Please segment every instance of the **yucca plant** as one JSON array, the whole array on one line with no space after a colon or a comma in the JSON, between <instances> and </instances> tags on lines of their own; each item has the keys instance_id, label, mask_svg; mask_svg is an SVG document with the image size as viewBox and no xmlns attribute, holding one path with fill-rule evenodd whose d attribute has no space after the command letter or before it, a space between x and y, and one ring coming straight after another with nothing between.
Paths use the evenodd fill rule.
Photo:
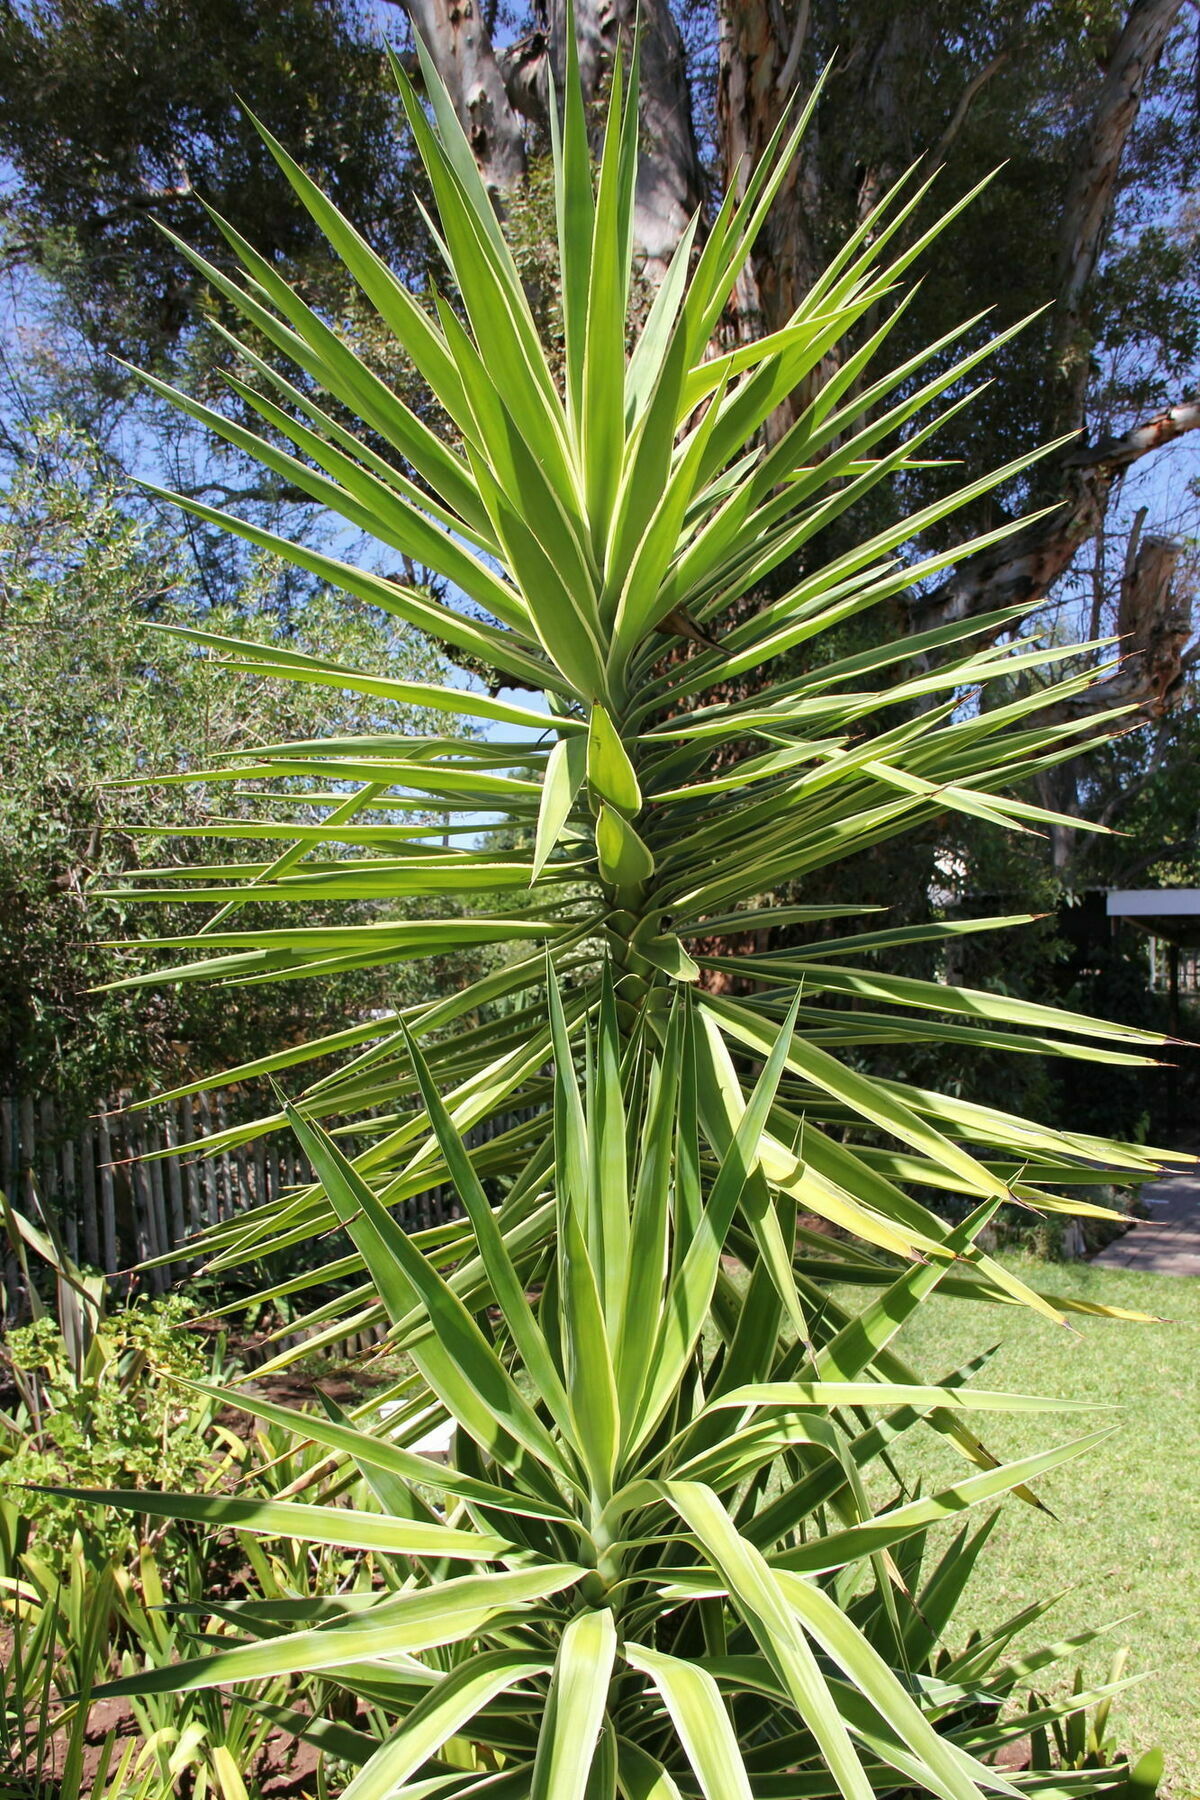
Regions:
<instances>
[{"instance_id":1,"label":"yucca plant","mask_svg":"<svg viewBox=\"0 0 1200 1800\"><path fill-rule=\"evenodd\" d=\"M804 1795L1013 1790L983 1759L1004 1739L996 1708L1027 1671L1004 1657L1012 1626L954 1656L939 1647L982 1534L956 1539L918 1582L925 1533L944 1515L1009 1490L1037 1505L1029 1482L1103 1433L1000 1467L963 1416L965 1370L922 1384L890 1345L905 1316L935 1292L1062 1317L1088 1308L1042 1295L979 1247L979 1229L1006 1199L1051 1212L1098 1211L1070 1193L1105 1170L1136 1181L1158 1166L1147 1150L1057 1130L862 1070L860 1047L933 1043L1140 1063L1149 1035L991 993L882 973L875 954L968 928L848 923L843 934L731 956L747 933L822 926L857 909L803 899L806 877L954 811L1021 830L1053 816L1011 791L1111 724L1047 713L1092 678L1044 676L1070 654L1017 636L1020 608L839 654L837 629L1004 533L916 562L904 547L965 501L1022 475L1025 456L805 574L769 603L753 597L874 487L922 464L943 420L970 401L972 374L1011 334L980 342L977 325L879 373L906 271L953 215L915 231L927 184L905 181L862 224L779 333L712 355L725 304L813 110L786 121L741 194L688 232L628 351L638 120L616 77L597 171L573 66L552 142L561 264L562 348L541 343L505 236L436 72L423 61L430 115L399 68L401 96L431 189L446 286L426 303L410 294L266 131L281 170L425 380L452 429L442 438L405 406L232 228L222 226L245 281L192 259L252 330L229 384L264 433L152 384L235 446L437 580L423 591L183 498L180 505L433 634L486 678L470 690L413 686L194 630L195 641L232 665L473 715L485 734L270 745L208 778L280 781L325 823L290 824L264 789L264 820L199 829L286 844L272 864L217 863L181 893L219 908L194 938L156 941L188 957L131 981L296 979L467 947L502 946L491 972L460 993L227 1072L229 1079L277 1074L339 1051L348 1059L275 1115L230 1135L294 1128L320 1180L207 1234L217 1270L344 1226L352 1251L285 1290L336 1277L343 1296L308 1317L331 1341L378 1321L415 1368L379 1408L319 1420L243 1396L248 1411L301 1432L369 1480L380 1511L177 1495L125 1497L145 1510L395 1556L395 1581L376 1596L256 1603L231 1613L250 1640L140 1680L163 1690L302 1670L332 1677L397 1721L381 1748L338 1729L338 1754L364 1763L347 1797L490 1791L555 1800ZM946 1494L882 1504L866 1478L931 1429L975 1466ZM243 907L342 898L383 903L371 924L249 926ZM388 1209L452 1178L466 1217L406 1238ZM802 385L815 396L774 442L765 422ZM455 1431L446 1465L411 1447L446 1418ZM1046 1402L974 1393L977 1407L1035 1410ZM926 1203L933 1189L969 1215L955 1227ZM838 1245L796 1224L802 1211L839 1228ZM1118 1782L1112 1773L1063 1777L1058 1792ZM862 1311L847 1310L836 1281L869 1290Z\"/></svg>"},{"instance_id":2,"label":"yucca plant","mask_svg":"<svg viewBox=\"0 0 1200 1800\"><path fill-rule=\"evenodd\" d=\"M378 1591L235 1603L214 1609L253 1640L102 1690L143 1695L318 1671L396 1720L382 1741L338 1733L339 1754L360 1765L345 1800L448 1791L541 1796L862 1795L914 1787L961 1800L1012 1786L979 1759L1015 1734L996 1716L1019 1674L1005 1659L1006 1631L932 1671L929 1658L974 1555L962 1539L919 1587L906 1548L935 1522L1014 1489L1093 1446L1111 1426L879 1511L871 1507L865 1479L921 1423L953 1436L964 1410L1039 1413L1071 1404L964 1387L969 1368L931 1386L914 1382L888 1349L896 1332L945 1275L945 1260L914 1263L865 1311L848 1317L829 1304L816 1339L795 1339L763 1263L743 1291L722 1261L731 1247L753 1255L738 1219L771 1204L757 1156L795 1026L790 1015L708 1182L698 1120L699 1012L686 988L675 997L660 1041L647 1019L624 1045L613 987L604 981L595 1029L586 1031L587 1096L576 1078L566 1012L550 976L555 1182L533 1276L521 1274L419 1050L409 1048L435 1136L462 1198L477 1264L494 1304L484 1324L408 1238L330 1138L296 1109L288 1113L418 1370L417 1407L436 1401L456 1423L454 1453L444 1465L402 1446L392 1430L293 1412L259 1396L234 1395L238 1406L350 1460L376 1494L381 1512L291 1502L149 1494L114 1496L144 1512L393 1556L401 1579ZM649 1075L641 1107L626 1115L622 1060L644 1058ZM964 1255L999 1202L990 1199L950 1236L949 1252ZM1018 1715L1018 1732L1079 1707L1076 1694ZM272 1708L272 1718L322 1743L330 1730L299 1711Z\"/></svg>"}]
</instances>

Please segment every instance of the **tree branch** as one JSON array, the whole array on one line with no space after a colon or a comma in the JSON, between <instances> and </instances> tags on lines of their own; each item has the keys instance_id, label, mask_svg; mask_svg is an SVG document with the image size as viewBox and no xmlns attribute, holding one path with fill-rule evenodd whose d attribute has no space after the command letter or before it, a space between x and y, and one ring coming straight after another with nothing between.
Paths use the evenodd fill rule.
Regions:
<instances>
[{"instance_id":1,"label":"tree branch","mask_svg":"<svg viewBox=\"0 0 1200 1800\"><path fill-rule=\"evenodd\" d=\"M1161 55L1169 32L1182 8L1183 0L1134 0L1112 55L1081 150L1074 162L1063 217L1053 352L1060 389L1055 430L1066 430L1082 422L1089 372L1091 340L1088 297L1110 225L1117 182L1125 150L1140 110L1145 84Z\"/></svg>"},{"instance_id":2,"label":"tree branch","mask_svg":"<svg viewBox=\"0 0 1200 1800\"><path fill-rule=\"evenodd\" d=\"M998 608L1042 599L1070 565L1081 544L1101 526L1113 483L1136 461L1200 427L1200 401L1188 401L1169 408L1124 433L1072 451L1063 459L1063 502L1056 512L1019 530L1005 544L964 562L933 590L914 596L909 606L915 629L922 630Z\"/></svg>"},{"instance_id":3,"label":"tree branch","mask_svg":"<svg viewBox=\"0 0 1200 1800\"><path fill-rule=\"evenodd\" d=\"M936 166L942 162L964 125L975 100L984 87L1011 59L1011 50L1006 48L1001 51L975 75L963 90L955 109L935 149L932 160Z\"/></svg>"}]
</instances>

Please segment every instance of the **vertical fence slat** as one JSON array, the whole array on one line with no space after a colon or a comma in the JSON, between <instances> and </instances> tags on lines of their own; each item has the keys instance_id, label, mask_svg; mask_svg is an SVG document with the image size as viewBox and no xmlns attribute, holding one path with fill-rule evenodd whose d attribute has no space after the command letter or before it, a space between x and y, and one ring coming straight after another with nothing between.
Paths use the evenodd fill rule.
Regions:
<instances>
[{"instance_id":1,"label":"vertical fence slat","mask_svg":"<svg viewBox=\"0 0 1200 1800\"><path fill-rule=\"evenodd\" d=\"M17 1203L17 1176L19 1160L16 1146L17 1116L16 1107L12 1100L5 1099L0 1106L0 1188L10 1202ZM5 1298L5 1317L17 1317L17 1298L20 1287L20 1269L5 1236L5 1251L3 1267Z\"/></svg>"},{"instance_id":2,"label":"vertical fence slat","mask_svg":"<svg viewBox=\"0 0 1200 1800\"><path fill-rule=\"evenodd\" d=\"M85 1261L93 1268L101 1267L101 1258L96 1193L96 1158L95 1135L90 1119L81 1128L79 1141L81 1213L82 1235Z\"/></svg>"},{"instance_id":3,"label":"vertical fence slat","mask_svg":"<svg viewBox=\"0 0 1200 1800\"><path fill-rule=\"evenodd\" d=\"M125 1147L133 1204L134 1230L134 1259L139 1266L153 1254L150 1197L146 1167L141 1159L143 1147L143 1127L140 1119L127 1121L125 1129Z\"/></svg>"},{"instance_id":4,"label":"vertical fence slat","mask_svg":"<svg viewBox=\"0 0 1200 1800\"><path fill-rule=\"evenodd\" d=\"M163 1165L161 1160L155 1160L147 1165L149 1181L153 1226L152 1236L156 1243L155 1256L169 1253L174 1246L167 1219ZM157 1292L165 1292L170 1285L172 1272L168 1264L153 1271L153 1284ZM147 1148L157 1151L162 1147L162 1133L159 1124L147 1124Z\"/></svg>"},{"instance_id":5,"label":"vertical fence slat","mask_svg":"<svg viewBox=\"0 0 1200 1800\"><path fill-rule=\"evenodd\" d=\"M205 1154L202 1164L205 1190L204 1199L205 1218L208 1225L215 1225L218 1220L218 1202L215 1164L211 1156ZM200 1137L203 1142L212 1134L212 1115L208 1094L202 1093L199 1097L199 1107L201 1126Z\"/></svg>"},{"instance_id":6,"label":"vertical fence slat","mask_svg":"<svg viewBox=\"0 0 1200 1800\"><path fill-rule=\"evenodd\" d=\"M182 1171L179 1154L172 1154L165 1164L170 1210L170 1231L172 1244L177 1248L184 1243L187 1233L184 1215ZM162 1127L167 1146L175 1151L179 1141L176 1104L170 1102L162 1110Z\"/></svg>"},{"instance_id":7,"label":"vertical fence slat","mask_svg":"<svg viewBox=\"0 0 1200 1800\"><path fill-rule=\"evenodd\" d=\"M52 1230L61 1234L62 1222L58 1176L55 1154L56 1122L53 1101L49 1095L43 1095L38 1110L37 1127L41 1162L39 1197L41 1202L43 1219L49 1221ZM36 1168L37 1159L31 1143L29 1154L30 1163Z\"/></svg>"},{"instance_id":8,"label":"vertical fence slat","mask_svg":"<svg viewBox=\"0 0 1200 1800\"><path fill-rule=\"evenodd\" d=\"M244 1147L239 1147L233 1155L234 1175L234 1190L233 1201L235 1209L242 1210L251 1205L251 1186L247 1155Z\"/></svg>"},{"instance_id":9,"label":"vertical fence slat","mask_svg":"<svg viewBox=\"0 0 1200 1800\"><path fill-rule=\"evenodd\" d=\"M63 1227L68 1253L75 1264L79 1262L80 1222L76 1175L75 1143L68 1135L63 1138L60 1147L62 1209Z\"/></svg>"},{"instance_id":10,"label":"vertical fence slat","mask_svg":"<svg viewBox=\"0 0 1200 1800\"><path fill-rule=\"evenodd\" d=\"M225 1146L220 1153L220 1163L222 1182L223 1210L222 1217L231 1217L235 1210L235 1178L229 1149ZM224 1132L228 1124L227 1109L224 1095L218 1092L216 1100L216 1113L219 1131Z\"/></svg>"},{"instance_id":11,"label":"vertical fence slat","mask_svg":"<svg viewBox=\"0 0 1200 1800\"><path fill-rule=\"evenodd\" d=\"M34 1109L32 1097L24 1096L19 1103L20 1144L18 1189L23 1209L31 1219L37 1217L35 1194L35 1171L34 1164L35 1144Z\"/></svg>"},{"instance_id":12,"label":"vertical fence slat","mask_svg":"<svg viewBox=\"0 0 1200 1800\"><path fill-rule=\"evenodd\" d=\"M5 1098L0 1104L0 1124L3 1136L0 1145L0 1188L11 1202L17 1202L16 1170L18 1161L15 1142L16 1116L14 1101Z\"/></svg>"},{"instance_id":13,"label":"vertical fence slat","mask_svg":"<svg viewBox=\"0 0 1200 1800\"><path fill-rule=\"evenodd\" d=\"M16 1184L14 1177L17 1160L14 1139L16 1126L14 1102L5 1098L0 1104L0 1126L2 1130L2 1141L0 1145L0 1189L12 1203L16 1201Z\"/></svg>"},{"instance_id":14,"label":"vertical fence slat","mask_svg":"<svg viewBox=\"0 0 1200 1800\"><path fill-rule=\"evenodd\" d=\"M189 1155L186 1159L183 1172L186 1180L187 1194L188 1228L191 1233L199 1232L202 1224L201 1195L201 1173L197 1157ZM195 1143L195 1122L192 1096L186 1096L180 1101L179 1120L181 1143L189 1146Z\"/></svg>"},{"instance_id":15,"label":"vertical fence slat","mask_svg":"<svg viewBox=\"0 0 1200 1800\"><path fill-rule=\"evenodd\" d=\"M101 1207L104 1267L105 1273L115 1275L119 1269L114 1182L112 1164L112 1151L109 1118L106 1104L102 1102L97 1105L96 1129L101 1189Z\"/></svg>"}]
</instances>

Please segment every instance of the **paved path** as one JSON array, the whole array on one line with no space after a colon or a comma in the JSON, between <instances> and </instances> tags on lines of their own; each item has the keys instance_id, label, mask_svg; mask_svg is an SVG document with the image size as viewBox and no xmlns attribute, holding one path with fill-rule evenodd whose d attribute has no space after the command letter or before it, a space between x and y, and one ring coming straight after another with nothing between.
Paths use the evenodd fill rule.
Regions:
<instances>
[{"instance_id":1,"label":"paved path","mask_svg":"<svg viewBox=\"0 0 1200 1800\"><path fill-rule=\"evenodd\" d=\"M1176 1174L1143 1188L1142 1201L1149 1215L1092 1259L1101 1266L1125 1268L1137 1272L1200 1277L1200 1170Z\"/></svg>"}]
</instances>

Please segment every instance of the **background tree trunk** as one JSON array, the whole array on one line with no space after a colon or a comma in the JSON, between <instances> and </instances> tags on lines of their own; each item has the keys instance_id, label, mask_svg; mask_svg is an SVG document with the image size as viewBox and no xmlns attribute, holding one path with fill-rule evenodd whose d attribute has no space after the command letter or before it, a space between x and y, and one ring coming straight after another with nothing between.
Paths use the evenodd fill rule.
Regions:
<instances>
[{"instance_id":1,"label":"background tree trunk","mask_svg":"<svg viewBox=\"0 0 1200 1800\"><path fill-rule=\"evenodd\" d=\"M691 216L703 201L703 183L683 41L667 0L575 0L573 30L585 99L593 111L593 129L598 142L617 47L628 51L636 21L640 29L640 105L643 147L634 231L648 282L657 286ZM561 95L566 70L567 14L566 0L549 0L545 22L514 44L496 49L486 19L472 0L403 0L404 6L442 74L486 180L499 197L517 187L526 174L525 122L547 126L550 70Z\"/></svg>"},{"instance_id":2,"label":"background tree trunk","mask_svg":"<svg viewBox=\"0 0 1200 1800\"><path fill-rule=\"evenodd\" d=\"M510 101L493 47L491 34L475 0L404 0L413 25L430 52L451 97L485 180L498 197L518 187L527 172L523 122Z\"/></svg>"},{"instance_id":3,"label":"background tree trunk","mask_svg":"<svg viewBox=\"0 0 1200 1800\"><path fill-rule=\"evenodd\" d=\"M1128 143L1142 105L1147 80L1161 57L1169 31L1182 11L1182 0L1134 0L1112 55L1102 87L1071 171L1062 226L1059 286L1052 343L1059 402L1052 425L1055 434L1083 427L1094 335L1091 330L1095 280L1100 256L1111 227L1114 197Z\"/></svg>"}]
</instances>

